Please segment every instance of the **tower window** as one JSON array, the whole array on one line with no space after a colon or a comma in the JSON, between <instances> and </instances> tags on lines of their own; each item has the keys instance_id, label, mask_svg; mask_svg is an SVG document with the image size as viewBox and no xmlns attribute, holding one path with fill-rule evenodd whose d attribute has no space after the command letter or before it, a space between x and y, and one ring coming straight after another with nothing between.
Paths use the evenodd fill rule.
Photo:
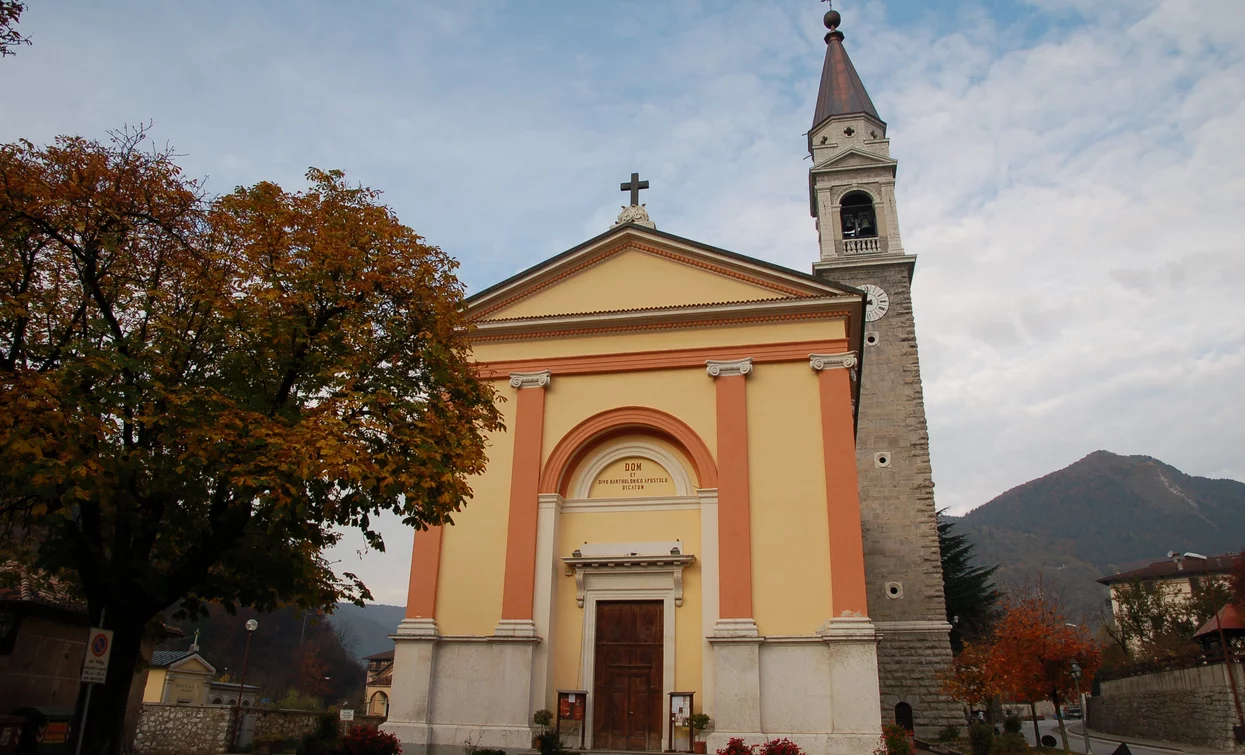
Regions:
<instances>
[{"instance_id":1,"label":"tower window","mask_svg":"<svg viewBox=\"0 0 1245 755\"><path fill-rule=\"evenodd\" d=\"M859 238L878 237L876 215L872 199L866 194L862 192L851 192L841 200L841 217L843 234L843 238Z\"/></svg>"}]
</instances>

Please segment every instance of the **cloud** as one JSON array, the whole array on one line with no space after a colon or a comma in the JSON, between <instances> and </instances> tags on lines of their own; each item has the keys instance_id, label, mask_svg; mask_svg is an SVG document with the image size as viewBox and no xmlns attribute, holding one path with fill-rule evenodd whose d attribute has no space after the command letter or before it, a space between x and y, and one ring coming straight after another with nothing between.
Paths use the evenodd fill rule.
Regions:
<instances>
[{"instance_id":1,"label":"cloud","mask_svg":"<svg viewBox=\"0 0 1245 755\"><path fill-rule=\"evenodd\" d=\"M1245 130L1245 5L1238 2L1039 0L931 6L897 0L842 7L848 49L884 119L899 166L897 189L904 247L918 256L914 294L939 505L961 511L1098 449L1153 455L1194 474L1245 479L1245 403L1239 396L1245 365L1245 161L1238 138ZM808 207L805 145L824 48L818 13L804 1L532 5L439 2L342 8L328 3L190 6L120 0L106 9L84 2L32 4L22 25L36 43L1 63L6 99L0 139L49 140L58 133L101 134L126 122L155 119L157 135L187 153L184 164L218 191L266 178L297 187L307 166L344 168L352 178L381 189L401 218L460 259L469 286L481 288L605 230L625 198L614 187L636 169L653 182L643 199L661 229L807 271L818 251ZM364 577L382 602L404 602L411 534L387 518L388 553L358 558L361 541L350 535L332 557Z\"/></svg>"}]
</instances>

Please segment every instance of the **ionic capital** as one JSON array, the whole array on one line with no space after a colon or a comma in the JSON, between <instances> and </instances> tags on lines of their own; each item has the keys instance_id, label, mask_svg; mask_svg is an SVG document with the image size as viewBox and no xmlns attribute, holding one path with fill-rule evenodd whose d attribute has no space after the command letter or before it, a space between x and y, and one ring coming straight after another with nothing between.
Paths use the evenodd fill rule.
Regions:
<instances>
[{"instance_id":1,"label":"ionic capital","mask_svg":"<svg viewBox=\"0 0 1245 755\"><path fill-rule=\"evenodd\" d=\"M510 373L510 386L517 389L526 388L547 388L551 380L551 371L547 369L538 372L520 373Z\"/></svg>"},{"instance_id":2,"label":"ionic capital","mask_svg":"<svg viewBox=\"0 0 1245 755\"><path fill-rule=\"evenodd\" d=\"M714 378L739 375L746 376L753 370L753 361L751 357L734 360L706 360L707 374Z\"/></svg>"},{"instance_id":3,"label":"ionic capital","mask_svg":"<svg viewBox=\"0 0 1245 755\"><path fill-rule=\"evenodd\" d=\"M819 372L826 369L842 368L847 369L853 368L859 363L855 352L846 352L835 354L809 354L810 369Z\"/></svg>"}]
</instances>

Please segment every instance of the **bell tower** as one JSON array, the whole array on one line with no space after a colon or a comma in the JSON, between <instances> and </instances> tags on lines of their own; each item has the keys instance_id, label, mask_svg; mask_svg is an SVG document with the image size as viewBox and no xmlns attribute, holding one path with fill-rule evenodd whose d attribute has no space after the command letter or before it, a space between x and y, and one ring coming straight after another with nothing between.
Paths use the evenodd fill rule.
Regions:
<instances>
[{"instance_id":1,"label":"bell tower","mask_svg":"<svg viewBox=\"0 0 1245 755\"><path fill-rule=\"evenodd\" d=\"M914 726L919 735L931 736L948 724L964 722L958 705L939 694L938 676L951 659L937 532L928 439L910 288L916 257L905 253L901 240L894 188L898 163L890 155L886 123L881 119L844 47L840 13L831 9L825 16L827 49L808 146L813 161L809 176L810 208L819 232L819 259L813 266L815 275L863 289L867 294L856 446L869 614L882 638L877 650L883 721Z\"/></svg>"}]
</instances>

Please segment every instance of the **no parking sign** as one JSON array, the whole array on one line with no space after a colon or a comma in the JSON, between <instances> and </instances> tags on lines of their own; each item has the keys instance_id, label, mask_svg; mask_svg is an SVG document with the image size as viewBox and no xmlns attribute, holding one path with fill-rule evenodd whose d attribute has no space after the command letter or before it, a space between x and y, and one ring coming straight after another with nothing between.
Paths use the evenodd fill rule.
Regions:
<instances>
[{"instance_id":1,"label":"no parking sign","mask_svg":"<svg viewBox=\"0 0 1245 755\"><path fill-rule=\"evenodd\" d=\"M91 628L88 636L87 649L84 659L81 682L91 684L101 684L105 683L113 639L113 631L95 628Z\"/></svg>"}]
</instances>

